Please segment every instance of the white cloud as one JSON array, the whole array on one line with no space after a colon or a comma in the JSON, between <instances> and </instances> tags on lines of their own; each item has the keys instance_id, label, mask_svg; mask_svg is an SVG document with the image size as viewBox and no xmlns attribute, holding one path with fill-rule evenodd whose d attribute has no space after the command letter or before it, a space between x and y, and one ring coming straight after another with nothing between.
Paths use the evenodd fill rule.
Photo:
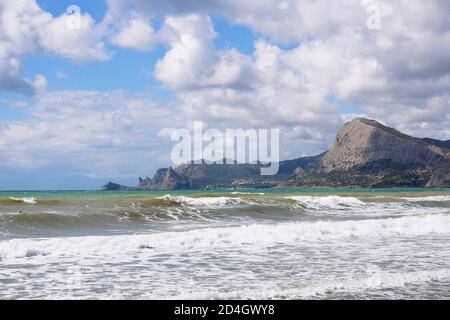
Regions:
<instances>
[{"instance_id":1,"label":"white cloud","mask_svg":"<svg viewBox=\"0 0 450 320\"><path fill-rule=\"evenodd\" d=\"M138 18L133 18L130 20L125 22L121 27L118 33L112 37L112 43L119 46L123 47L136 49L142 51L150 51L154 48L158 41L158 35L148 22Z\"/></svg>"},{"instance_id":2,"label":"white cloud","mask_svg":"<svg viewBox=\"0 0 450 320\"><path fill-rule=\"evenodd\" d=\"M40 27L38 37L38 43L42 49L68 59L76 63L83 63L94 60L101 61L109 60L110 55L106 50L103 41L100 40L104 35L102 34L103 30L96 25L92 17L89 14L85 13L74 17L68 14L64 14L58 17L55 17ZM78 19L75 23L72 19Z\"/></svg>"},{"instance_id":3,"label":"white cloud","mask_svg":"<svg viewBox=\"0 0 450 320\"><path fill-rule=\"evenodd\" d=\"M181 88L187 88L199 85L199 82L204 82L207 75L207 70L215 60L214 54L211 42L215 36L210 19L199 15L189 15L181 17L168 17L165 22L165 26L167 27L168 39L171 49L165 54L164 58L157 63L155 67L155 74L158 79L164 82L169 86L176 89Z\"/></svg>"},{"instance_id":4,"label":"white cloud","mask_svg":"<svg viewBox=\"0 0 450 320\"><path fill-rule=\"evenodd\" d=\"M3 164L13 168L31 169L58 164L76 170L78 174L90 175L93 171L99 176L119 176L134 177L140 174L150 173L159 166L168 164L170 157L170 141L156 136L161 129L183 123L180 116L171 111L168 107L155 104L147 94L129 94L122 92L70 91L50 92L36 96L35 101L27 106L22 106L24 112L27 112L29 120L25 122L10 122L0 125L0 159Z\"/></svg>"},{"instance_id":5,"label":"white cloud","mask_svg":"<svg viewBox=\"0 0 450 320\"><path fill-rule=\"evenodd\" d=\"M348 26L364 28L366 24L365 8L360 5L360 0L287 0L283 1L275 0L250 0L246 1L228 0L199 0L195 1L173 0L108 0L109 5L115 9L119 7L124 8L126 4L132 4L138 12L146 12L150 15L184 15L193 13L200 14L212 14L219 15L237 23L248 25L253 29L266 35L277 41L297 41L309 36L322 37L337 33Z\"/></svg>"},{"instance_id":6,"label":"white cloud","mask_svg":"<svg viewBox=\"0 0 450 320\"><path fill-rule=\"evenodd\" d=\"M253 71L251 67L251 57L242 54L233 48L216 52L213 44L216 34L210 18L204 15L191 14L186 16L170 16L166 18L165 23L162 29L170 48L163 58L157 62L155 69L155 76L169 87L174 89L183 91L193 89L221 87L228 88L238 88L247 86L253 76Z\"/></svg>"},{"instance_id":7,"label":"white cloud","mask_svg":"<svg viewBox=\"0 0 450 320\"><path fill-rule=\"evenodd\" d=\"M310 125L324 128L322 132L331 132L347 117L330 98L335 98L346 104L360 107L361 112L404 129L413 134L424 135L419 125L433 114L433 124L441 128L448 127L448 108L432 108L429 101L434 99L445 100L450 93L450 28L448 7L441 1L411 3L407 1L390 2L358 1L287 1L282 3L270 1L223 1L203 1L188 4L177 1L165 1L160 3L133 1L142 11L151 10L172 14L167 23L178 36L169 37L170 50L157 64L155 76L176 92L185 111L192 118L201 117L204 121L245 123L252 125L283 125L289 130ZM232 22L245 24L271 39L256 41L254 55L246 56L232 49L218 50L214 47L214 30L206 12L220 14ZM365 10L374 5L381 6L381 30L369 30L366 25L371 13ZM293 49L284 49L272 42L299 42ZM437 137L450 138L447 130L439 130ZM425 112L404 112L416 108ZM317 135L317 142L323 141Z\"/></svg>"},{"instance_id":8,"label":"white cloud","mask_svg":"<svg viewBox=\"0 0 450 320\"><path fill-rule=\"evenodd\" d=\"M93 60L103 61L110 58L101 39L104 35L104 30L96 24L90 15L86 13L79 15L79 24L74 29L69 20L74 19L66 13L56 18L44 10L34 1L20 0L14 1L0 0L0 91L14 91L26 94L33 94L42 90L46 85L46 81L42 75L36 75L36 79L32 80L23 76L20 69L21 61L25 56L39 52L45 52L57 55L77 63L82 63Z\"/></svg>"},{"instance_id":9,"label":"white cloud","mask_svg":"<svg viewBox=\"0 0 450 320\"><path fill-rule=\"evenodd\" d=\"M25 94L34 94L35 92L42 91L46 86L46 82L45 78L41 75L37 75L34 80L26 78L21 76L20 71L20 60L13 58L6 59L0 59L0 91L12 91L19 92Z\"/></svg>"}]
</instances>

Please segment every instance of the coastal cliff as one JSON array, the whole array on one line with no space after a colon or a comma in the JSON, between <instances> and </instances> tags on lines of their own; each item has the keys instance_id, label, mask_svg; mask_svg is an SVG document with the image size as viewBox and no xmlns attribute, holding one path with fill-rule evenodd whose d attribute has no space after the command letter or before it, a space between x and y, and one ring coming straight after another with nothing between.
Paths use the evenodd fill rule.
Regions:
<instances>
[{"instance_id":1,"label":"coastal cliff","mask_svg":"<svg viewBox=\"0 0 450 320\"><path fill-rule=\"evenodd\" d=\"M337 135L333 145L323 158L321 163L323 168L326 172L330 172L334 170L348 170L356 166L387 159L397 164L408 165L412 164L435 169L443 166L448 165L449 161L446 157L449 151L420 139L403 134L396 130L385 126L375 121L362 118L357 118L352 121L344 125Z\"/></svg>"},{"instance_id":2,"label":"coastal cliff","mask_svg":"<svg viewBox=\"0 0 450 320\"><path fill-rule=\"evenodd\" d=\"M185 164L175 168L159 169L153 178L139 178L137 189L161 190L223 188L254 188L299 187L311 188L322 187L361 187L370 188L393 187L425 187L429 188L450 187L450 150L446 147L450 146L450 141L442 141L428 138L422 139L406 135L392 128L387 127L376 121L363 118L356 118L344 125L338 133L329 151L319 155L280 162L278 174L273 176L260 176L261 164ZM111 183L103 187L103 190L122 190L128 188Z\"/></svg>"}]
</instances>

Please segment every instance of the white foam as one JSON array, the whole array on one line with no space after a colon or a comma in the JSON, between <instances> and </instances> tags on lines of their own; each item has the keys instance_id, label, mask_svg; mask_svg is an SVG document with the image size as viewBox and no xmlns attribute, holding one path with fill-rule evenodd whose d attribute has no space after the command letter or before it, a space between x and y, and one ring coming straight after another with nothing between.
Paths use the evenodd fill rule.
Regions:
<instances>
[{"instance_id":1,"label":"white foam","mask_svg":"<svg viewBox=\"0 0 450 320\"><path fill-rule=\"evenodd\" d=\"M366 290L372 290L392 288L401 288L410 285L418 284L450 278L450 269L439 269L437 270L430 270L398 273L386 272L382 271L372 274L368 274L358 277L341 280L327 280L309 283L305 285L287 289L277 288L273 285L262 285L258 288L249 289L233 290L228 292L213 290L198 291L200 290L185 292L176 296L168 296L167 299L196 300L222 299L292 299L307 298L317 296L324 296L335 293L355 293L362 292ZM161 296L157 297L150 294L145 297L147 299L161 299Z\"/></svg>"},{"instance_id":2,"label":"white foam","mask_svg":"<svg viewBox=\"0 0 450 320\"><path fill-rule=\"evenodd\" d=\"M443 202L450 201L450 195L448 196L435 196L417 197L403 197L400 199L405 200L411 202L425 202L429 201L434 202Z\"/></svg>"},{"instance_id":3,"label":"white foam","mask_svg":"<svg viewBox=\"0 0 450 320\"><path fill-rule=\"evenodd\" d=\"M158 198L173 202L178 204L190 206L205 207L225 207L231 205L235 205L240 203L243 201L239 198L227 197L200 197L198 198L182 196L176 196L167 195Z\"/></svg>"},{"instance_id":4,"label":"white foam","mask_svg":"<svg viewBox=\"0 0 450 320\"><path fill-rule=\"evenodd\" d=\"M365 207L366 203L354 197L329 196L289 196L291 197L284 197L288 199L294 200L306 206L306 207L319 210L320 209L337 209L356 208L360 208Z\"/></svg>"},{"instance_id":5,"label":"white foam","mask_svg":"<svg viewBox=\"0 0 450 320\"><path fill-rule=\"evenodd\" d=\"M99 236L41 239L14 239L0 242L0 259L21 259L28 256L30 251L44 253L48 256L60 256L71 255L81 257L96 254L119 256L132 253L143 247L151 247L158 252L177 252L189 250L212 250L242 247L250 247L258 249L279 245L290 245L297 246L304 242L316 242L338 240L353 237L364 238L386 236L415 236L433 234L450 234L450 215L446 214L415 216L396 218L333 222L329 221L293 223L270 225L259 224L237 227L225 227L207 228L176 232L163 232L140 235Z\"/></svg>"},{"instance_id":6,"label":"white foam","mask_svg":"<svg viewBox=\"0 0 450 320\"><path fill-rule=\"evenodd\" d=\"M8 198L14 201L21 202L29 204L37 204L37 199L33 197L28 197L18 198L10 197Z\"/></svg>"},{"instance_id":7,"label":"white foam","mask_svg":"<svg viewBox=\"0 0 450 320\"><path fill-rule=\"evenodd\" d=\"M245 192L231 192L232 195L262 195L260 196L265 195L265 193L261 193Z\"/></svg>"},{"instance_id":8,"label":"white foam","mask_svg":"<svg viewBox=\"0 0 450 320\"><path fill-rule=\"evenodd\" d=\"M295 196L285 197L288 199L295 200L299 205L308 210L307 213L311 213L315 215L326 214L324 215L365 216L376 217L416 215L444 213L449 211L448 206L425 207L417 202L424 201L444 201L448 198L441 196L418 198L395 198L396 202L389 199L386 201L372 201L376 199L386 198L384 197L369 197L362 200L354 197L336 196L332 196Z\"/></svg>"}]
</instances>

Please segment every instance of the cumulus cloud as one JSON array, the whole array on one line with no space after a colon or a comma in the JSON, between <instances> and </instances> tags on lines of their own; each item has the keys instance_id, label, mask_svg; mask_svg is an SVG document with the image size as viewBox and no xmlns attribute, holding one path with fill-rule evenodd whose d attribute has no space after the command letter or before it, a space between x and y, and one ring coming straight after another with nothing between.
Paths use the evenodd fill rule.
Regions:
<instances>
[{"instance_id":1,"label":"cumulus cloud","mask_svg":"<svg viewBox=\"0 0 450 320\"><path fill-rule=\"evenodd\" d=\"M234 49L216 51L213 44L216 35L213 24L208 16L192 14L185 16L170 16L166 18L163 30L170 48L163 58L156 63L155 70L155 76L169 87L178 90L184 90L209 87L238 87L247 85L249 79L253 76L250 67L251 59Z\"/></svg>"},{"instance_id":2,"label":"cumulus cloud","mask_svg":"<svg viewBox=\"0 0 450 320\"><path fill-rule=\"evenodd\" d=\"M34 1L23 0L13 1L0 0L0 91L14 91L26 94L33 94L42 91L46 85L46 81L42 75L36 75L36 79L29 79L23 76L20 69L21 61L28 55L40 52L45 52L58 55L76 63L82 63L93 60L103 61L110 58L101 39L104 35L101 27L97 25L89 14L80 14L75 17L67 14L56 17L45 11ZM76 24L72 24L72 19L77 19Z\"/></svg>"},{"instance_id":3,"label":"cumulus cloud","mask_svg":"<svg viewBox=\"0 0 450 320\"><path fill-rule=\"evenodd\" d=\"M10 91L19 92L28 95L44 91L47 85L45 77L41 75L37 75L34 80L25 78L21 76L20 71L20 60L13 58L8 59L0 60L0 91Z\"/></svg>"},{"instance_id":4,"label":"cumulus cloud","mask_svg":"<svg viewBox=\"0 0 450 320\"><path fill-rule=\"evenodd\" d=\"M201 14L212 14L219 15L231 21L249 26L255 30L269 36L274 40L287 42L294 41L308 37L321 37L336 33L350 26L364 28L366 24L365 11L367 6L361 6L361 0L286 0L282 1L276 0L251 0L247 1L225 0L200 0L194 1L172 0L108 0L110 7L117 8L130 4L140 12L146 12L150 15L182 15L194 13Z\"/></svg>"},{"instance_id":5,"label":"cumulus cloud","mask_svg":"<svg viewBox=\"0 0 450 320\"><path fill-rule=\"evenodd\" d=\"M120 27L120 30L111 39L113 44L123 47L128 48L136 49L142 51L151 51L158 42L158 35L148 22L144 20L137 18L133 18L123 23Z\"/></svg>"},{"instance_id":6,"label":"cumulus cloud","mask_svg":"<svg viewBox=\"0 0 450 320\"><path fill-rule=\"evenodd\" d=\"M211 46L211 42L215 35L209 18L201 17L197 15L191 15L183 17L168 17L165 22L166 25L173 34L169 37L174 39L169 40L171 48L165 55L163 59L156 64L155 74L157 78L174 88L186 88L197 85L199 81L203 81L202 77L205 76L203 70L213 63L213 49Z\"/></svg>"},{"instance_id":7,"label":"cumulus cloud","mask_svg":"<svg viewBox=\"0 0 450 320\"><path fill-rule=\"evenodd\" d=\"M110 56L105 47L105 43L100 39L104 36L103 29L96 25L92 17L88 13L80 14L75 13L75 17L70 14L64 14L58 17L54 17L42 26L39 31L38 38L38 43L41 47L44 50L70 60L76 63L84 63L88 61L103 61L108 60Z\"/></svg>"},{"instance_id":8,"label":"cumulus cloud","mask_svg":"<svg viewBox=\"0 0 450 320\"><path fill-rule=\"evenodd\" d=\"M159 166L169 163L170 140L158 138L157 134L160 129L183 123L180 117L168 108L151 102L151 97L145 94L130 95L120 91L111 92L83 91L60 91L37 95L33 102L21 108L28 113L29 122L8 122L0 125L0 159L4 165L16 168L31 169L59 164L70 168L77 174L92 176L94 172L98 176L134 177L140 174L151 172Z\"/></svg>"},{"instance_id":9,"label":"cumulus cloud","mask_svg":"<svg viewBox=\"0 0 450 320\"><path fill-rule=\"evenodd\" d=\"M265 1L246 2L228 1L202 1L188 4L180 1L163 1L158 3L135 0L133 4L143 12L152 10L171 15L165 22L176 35L168 39L170 50L157 64L155 76L169 87L175 90L187 113L193 118L200 117L210 121L236 122L251 125L280 125L294 132L300 128L317 127L320 123L324 129L316 133L318 142L329 137L347 116L333 100L356 106L365 114L399 127L413 134L424 135L428 133L421 124L433 115L433 124L441 128L448 127L449 108L433 108L429 101L447 101L450 85L450 43L450 22L448 18L448 7L441 1L419 2L400 1L393 3L385 1L287 1L283 2ZM268 38L256 41L254 55L244 55L232 49L218 50L214 47L214 27L208 17L208 13L217 13L235 23L245 24ZM380 29L370 29L368 24L371 15L380 13ZM286 50L278 43L293 42L298 44ZM448 130L438 131L439 138L450 138ZM424 111L407 113L408 109Z\"/></svg>"}]
</instances>

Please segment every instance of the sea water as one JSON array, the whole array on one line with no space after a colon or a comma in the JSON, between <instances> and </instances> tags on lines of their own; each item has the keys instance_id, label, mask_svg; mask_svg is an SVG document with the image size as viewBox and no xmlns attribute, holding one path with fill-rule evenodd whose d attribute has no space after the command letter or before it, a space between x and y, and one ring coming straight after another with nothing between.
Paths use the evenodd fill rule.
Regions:
<instances>
[{"instance_id":1,"label":"sea water","mask_svg":"<svg viewBox=\"0 0 450 320\"><path fill-rule=\"evenodd\" d=\"M34 192L0 192L0 299L338 299L450 299L450 190L401 189L387 190L330 189L310 190L284 190L227 190L151 192L50 191Z\"/></svg>"}]
</instances>

